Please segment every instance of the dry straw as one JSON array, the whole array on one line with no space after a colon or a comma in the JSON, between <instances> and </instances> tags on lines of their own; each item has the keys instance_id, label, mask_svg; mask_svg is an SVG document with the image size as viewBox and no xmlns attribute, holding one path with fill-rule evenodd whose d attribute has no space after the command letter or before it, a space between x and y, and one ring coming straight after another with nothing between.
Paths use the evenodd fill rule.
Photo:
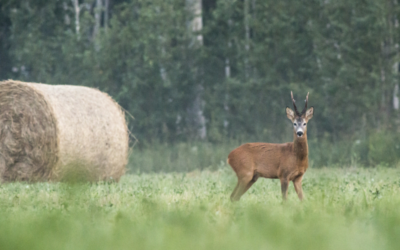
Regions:
<instances>
[{"instance_id":1,"label":"dry straw","mask_svg":"<svg viewBox=\"0 0 400 250\"><path fill-rule=\"evenodd\" d=\"M45 181L49 180L58 181L70 178L93 181L104 180L118 180L124 174L128 155L128 133L124 113L116 102L106 94L92 88L78 86L60 85L50 85L9 80L0 82L0 173L2 181Z\"/></svg>"}]
</instances>

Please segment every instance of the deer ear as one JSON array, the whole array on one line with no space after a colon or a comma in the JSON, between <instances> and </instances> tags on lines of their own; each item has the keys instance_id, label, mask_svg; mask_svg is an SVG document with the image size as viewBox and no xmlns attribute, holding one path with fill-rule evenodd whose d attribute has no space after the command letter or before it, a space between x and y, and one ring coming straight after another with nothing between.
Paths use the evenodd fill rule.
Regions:
<instances>
[{"instance_id":1,"label":"deer ear","mask_svg":"<svg viewBox=\"0 0 400 250\"><path fill-rule=\"evenodd\" d=\"M295 117L294 111L292 110L288 107L286 107L286 114L289 119L293 121Z\"/></svg>"},{"instance_id":2,"label":"deer ear","mask_svg":"<svg viewBox=\"0 0 400 250\"><path fill-rule=\"evenodd\" d=\"M313 117L314 112L314 108L312 107L306 111L306 119L309 120Z\"/></svg>"}]
</instances>

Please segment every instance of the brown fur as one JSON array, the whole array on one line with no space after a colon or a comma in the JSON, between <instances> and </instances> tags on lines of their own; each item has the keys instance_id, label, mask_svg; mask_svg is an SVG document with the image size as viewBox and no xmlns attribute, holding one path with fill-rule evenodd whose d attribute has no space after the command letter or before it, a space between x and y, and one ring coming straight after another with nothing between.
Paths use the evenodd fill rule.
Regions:
<instances>
[{"instance_id":1,"label":"brown fur","mask_svg":"<svg viewBox=\"0 0 400 250\"><path fill-rule=\"evenodd\" d=\"M236 201L257 181L258 177L270 178L275 179L280 179L281 183L281 188L283 199L286 200L287 196L289 182L293 181L295 189L301 201L303 198L302 185L301 187L302 178L308 167L308 154L307 131L305 126L303 137L298 137L294 129L294 142L280 144L264 143L247 143L242 145L230 152L227 161L235 172L238 178L238 182L234 190L231 195L231 200ZM311 108L305 113L301 117L293 115L293 111L287 108L287 113L288 117L293 122L297 119L301 119L306 123L313 116L313 108Z\"/></svg>"}]
</instances>

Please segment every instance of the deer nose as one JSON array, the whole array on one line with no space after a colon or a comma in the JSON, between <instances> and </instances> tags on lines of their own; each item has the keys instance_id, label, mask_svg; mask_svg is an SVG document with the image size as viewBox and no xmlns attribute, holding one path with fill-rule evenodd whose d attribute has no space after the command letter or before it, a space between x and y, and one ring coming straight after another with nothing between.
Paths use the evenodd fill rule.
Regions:
<instances>
[{"instance_id":1,"label":"deer nose","mask_svg":"<svg viewBox=\"0 0 400 250\"><path fill-rule=\"evenodd\" d=\"M303 134L303 132L302 131L298 131L297 134L300 138Z\"/></svg>"}]
</instances>

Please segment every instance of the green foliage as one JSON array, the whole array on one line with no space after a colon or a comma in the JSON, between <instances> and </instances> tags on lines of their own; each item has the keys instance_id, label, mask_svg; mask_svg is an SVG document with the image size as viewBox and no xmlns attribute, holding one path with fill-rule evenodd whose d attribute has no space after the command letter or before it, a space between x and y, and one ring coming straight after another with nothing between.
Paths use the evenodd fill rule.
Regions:
<instances>
[{"instance_id":1,"label":"green foliage","mask_svg":"<svg viewBox=\"0 0 400 250\"><path fill-rule=\"evenodd\" d=\"M352 141L339 141L333 143L326 139L322 140L310 141L309 146L310 153L309 154L310 163L309 163L311 167L319 168L334 165L352 165L355 163L359 163L358 159L352 162L352 157L355 152L351 149Z\"/></svg>"},{"instance_id":2,"label":"green foliage","mask_svg":"<svg viewBox=\"0 0 400 250\"><path fill-rule=\"evenodd\" d=\"M185 108L194 96L190 92L193 81L190 77L191 69L187 59L196 55L188 46L190 40L187 34L186 21L187 15L181 10L182 2L174 0L160 1L134 1L122 4L116 8L110 24L111 28L108 32L103 34L101 43L103 48L97 53L98 65L101 76L97 85L108 93L112 93L120 104L137 118L131 124L131 128L140 140L144 138L168 141L176 140L176 137L185 137L187 134L178 135L184 133L186 112ZM178 116L182 124L177 123Z\"/></svg>"},{"instance_id":3,"label":"green foliage","mask_svg":"<svg viewBox=\"0 0 400 250\"><path fill-rule=\"evenodd\" d=\"M230 151L240 144L232 142L228 144L194 143L179 143L171 145L156 143L142 147L133 148L131 152L128 167L130 173L145 172L188 172L198 170L217 170L224 166L228 155Z\"/></svg>"},{"instance_id":4,"label":"green foliage","mask_svg":"<svg viewBox=\"0 0 400 250\"><path fill-rule=\"evenodd\" d=\"M400 38L396 21L400 10L398 1L278 1L233 1L203 0L203 29L194 35L203 35L203 46L194 46L188 23L193 17L182 0L116 0L100 10L100 30L95 34L97 8L93 0L80 0L79 33L76 24L76 14L71 1L33 1L9 0L1 3L0 32L0 79L10 78L54 84L75 84L95 87L107 92L136 118L128 123L132 133L145 145L159 142L170 144L192 141L194 126L188 121L191 106L196 96L196 85L202 85L208 142L222 144L230 140L281 142L291 140L290 125L283 111L286 106L291 106L289 91L293 90L298 104L302 107L304 95L310 91L309 106L315 106L315 115L309 126L309 136L312 142L321 145L313 162L320 166L355 161L365 164L376 164L385 150L372 151L373 156L368 156L371 145L368 135L378 130L393 134L398 128L399 112L393 108L394 89L398 81L399 52L397 48ZM393 156L388 162L394 163Z\"/></svg>"},{"instance_id":5,"label":"green foliage","mask_svg":"<svg viewBox=\"0 0 400 250\"><path fill-rule=\"evenodd\" d=\"M388 165L394 165L399 161L400 157L400 149L399 136L396 134L385 132L378 132L371 135L369 139L368 149L368 153L369 161L373 164L378 164L380 163Z\"/></svg>"},{"instance_id":6,"label":"green foliage","mask_svg":"<svg viewBox=\"0 0 400 250\"><path fill-rule=\"evenodd\" d=\"M12 183L0 186L0 210L3 215L0 219L0 245L6 249L115 249L265 249L397 249L399 233L397 229L400 218L398 207L400 203L399 195L400 191L398 177L400 169L364 169L360 168L346 169L310 169L306 174L303 184L306 199L302 202L298 201L293 188L290 187L288 201L283 203L281 199L279 181L260 179L242 198L238 203L230 203L229 197L236 180L232 171L226 167L216 172L194 172L186 174L145 174L124 176L120 183L102 183L69 185L62 183Z\"/></svg>"}]
</instances>

